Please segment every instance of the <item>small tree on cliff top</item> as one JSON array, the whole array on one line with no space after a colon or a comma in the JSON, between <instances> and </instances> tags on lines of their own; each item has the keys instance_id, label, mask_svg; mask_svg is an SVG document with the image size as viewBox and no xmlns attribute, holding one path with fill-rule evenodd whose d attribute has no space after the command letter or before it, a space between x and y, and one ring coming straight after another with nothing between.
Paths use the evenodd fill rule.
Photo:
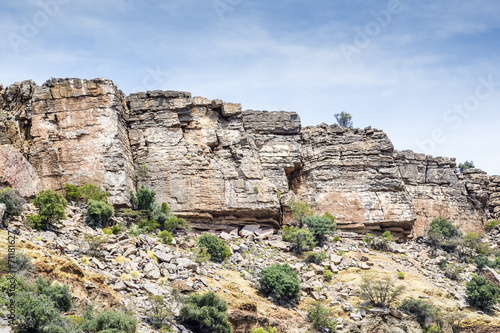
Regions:
<instances>
[{"instance_id":1,"label":"small tree on cliff top","mask_svg":"<svg viewBox=\"0 0 500 333\"><path fill-rule=\"evenodd\" d=\"M334 115L336 119L338 124L343 127L350 128L354 127L353 126L352 116L350 114L343 111L340 113L338 113Z\"/></svg>"}]
</instances>

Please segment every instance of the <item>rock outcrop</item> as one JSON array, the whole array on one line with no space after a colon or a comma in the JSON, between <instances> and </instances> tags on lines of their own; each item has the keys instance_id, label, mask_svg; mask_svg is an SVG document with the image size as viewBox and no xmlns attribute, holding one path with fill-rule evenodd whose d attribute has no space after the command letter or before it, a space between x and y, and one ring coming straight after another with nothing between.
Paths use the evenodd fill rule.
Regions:
<instances>
[{"instance_id":1,"label":"rock outcrop","mask_svg":"<svg viewBox=\"0 0 500 333\"><path fill-rule=\"evenodd\" d=\"M0 148L0 187L12 187L16 189L22 197L34 197L36 193L42 190L42 183L35 170L32 166L19 151L9 145L2 145Z\"/></svg>"},{"instance_id":2,"label":"rock outcrop","mask_svg":"<svg viewBox=\"0 0 500 333\"><path fill-rule=\"evenodd\" d=\"M430 221L439 215L453 219L466 231L479 231L489 219L500 217L500 177L487 175L478 169L457 173L455 159L434 158L409 151L396 151L385 133L375 129L348 129L333 125L321 125L302 129L298 115L293 112L242 111L241 105L192 96L187 92L159 91L133 94L127 97L109 80L53 79L40 86L30 81L14 84L6 88L0 87L0 143L17 149L35 169L43 187L61 190L66 182L78 185L85 183L101 185L111 193L111 200L115 205L128 206L130 192L143 184L156 191L158 201L168 203L176 214L208 228L223 229L236 225L256 223L275 227L290 220L285 203L291 200L306 200L320 213L327 211L336 216L339 228L366 231L391 231L404 235L421 235Z\"/></svg>"}]
</instances>

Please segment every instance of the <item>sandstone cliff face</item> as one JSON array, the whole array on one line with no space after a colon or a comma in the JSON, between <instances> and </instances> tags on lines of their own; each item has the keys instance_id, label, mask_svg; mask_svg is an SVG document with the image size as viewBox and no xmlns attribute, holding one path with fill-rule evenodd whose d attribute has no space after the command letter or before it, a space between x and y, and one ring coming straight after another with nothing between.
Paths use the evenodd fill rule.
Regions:
<instances>
[{"instance_id":1,"label":"sandstone cliff face","mask_svg":"<svg viewBox=\"0 0 500 333\"><path fill-rule=\"evenodd\" d=\"M118 205L126 205L129 201L129 193L133 185L131 181L132 167L130 147L127 132L128 111L123 93L115 87L111 81L103 79L90 80L68 79L49 81L39 88L29 81L14 85L4 90L2 104L2 121L5 126L0 136L3 143L7 141L24 152L29 161L35 168L44 188L61 190L66 182L79 185L88 182L98 185L102 184L111 194L111 201Z\"/></svg>"},{"instance_id":2,"label":"sandstone cliff face","mask_svg":"<svg viewBox=\"0 0 500 333\"><path fill-rule=\"evenodd\" d=\"M285 202L298 199L310 202L319 213L327 211L336 216L339 228L371 231L388 230L406 235L421 235L432 218L440 215L454 219L465 231L480 230L487 220L500 217L500 176L491 177L476 169L457 174L455 160L421 155L408 151L397 152L384 132L374 129L347 129L334 125L321 125L302 129L298 115L292 112L242 111L241 105L192 96L187 92L159 91L133 94L127 97L108 80L59 79L49 81L40 87L29 80L6 88L0 87L0 144L7 144L22 153L35 169L43 187L61 190L66 182L79 185L88 182L105 187L111 194L111 201L117 205L128 205L130 192L143 184L157 192L157 199L168 203L178 215L216 229L238 224L257 223L276 226L290 221Z\"/></svg>"}]
</instances>

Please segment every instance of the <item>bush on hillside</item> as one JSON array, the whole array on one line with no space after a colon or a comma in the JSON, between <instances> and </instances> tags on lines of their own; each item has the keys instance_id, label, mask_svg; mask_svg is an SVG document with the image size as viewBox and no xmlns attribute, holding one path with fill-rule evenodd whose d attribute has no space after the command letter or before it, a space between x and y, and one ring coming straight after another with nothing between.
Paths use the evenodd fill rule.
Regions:
<instances>
[{"instance_id":1,"label":"bush on hillside","mask_svg":"<svg viewBox=\"0 0 500 333\"><path fill-rule=\"evenodd\" d=\"M466 294L469 299L469 303L473 306L477 307L485 311L490 311L493 305L500 301L500 288L491 281L482 276L473 276L470 281L466 285Z\"/></svg>"},{"instance_id":2,"label":"bush on hillside","mask_svg":"<svg viewBox=\"0 0 500 333\"><path fill-rule=\"evenodd\" d=\"M435 324L435 326L441 327L443 324L442 317L440 309L425 301L418 299L408 298L403 300L402 304L397 309L409 315L414 317L424 330L427 330L431 325Z\"/></svg>"},{"instance_id":3,"label":"bush on hillside","mask_svg":"<svg viewBox=\"0 0 500 333\"><path fill-rule=\"evenodd\" d=\"M251 330L251 333L278 333L278 330L270 326L268 330L265 329L261 327L256 328Z\"/></svg>"},{"instance_id":4,"label":"bush on hillside","mask_svg":"<svg viewBox=\"0 0 500 333\"><path fill-rule=\"evenodd\" d=\"M263 269L260 274L259 283L259 291L267 297L270 296L276 304L287 306L296 303L299 297L300 287L300 281L296 272L287 264L274 264Z\"/></svg>"},{"instance_id":5,"label":"bush on hillside","mask_svg":"<svg viewBox=\"0 0 500 333\"><path fill-rule=\"evenodd\" d=\"M325 260L327 256L326 253L322 252L318 253L319 252L310 252L306 254L305 262L312 263L319 265L321 264L321 262Z\"/></svg>"},{"instance_id":6,"label":"bush on hillside","mask_svg":"<svg viewBox=\"0 0 500 333\"><path fill-rule=\"evenodd\" d=\"M178 217L172 215L167 219L165 220L164 225L165 230L166 230L170 232L174 232L177 230L189 230L189 226L186 220L182 218L178 218Z\"/></svg>"},{"instance_id":7,"label":"bush on hillside","mask_svg":"<svg viewBox=\"0 0 500 333\"><path fill-rule=\"evenodd\" d=\"M155 205L155 198L156 192L147 188L142 184L141 187L137 190L136 194L131 193L131 202L134 209L152 213L154 209Z\"/></svg>"},{"instance_id":8,"label":"bush on hillside","mask_svg":"<svg viewBox=\"0 0 500 333\"><path fill-rule=\"evenodd\" d=\"M225 301L220 298L213 292L209 292L202 295L196 294L192 295L185 301L185 305L181 308L179 318L185 325L195 332L222 333L232 333L232 327L228 320L227 313L227 305Z\"/></svg>"},{"instance_id":9,"label":"bush on hillside","mask_svg":"<svg viewBox=\"0 0 500 333\"><path fill-rule=\"evenodd\" d=\"M164 244L172 244L173 240L173 238L172 233L166 230L165 230L158 233L158 237L160 241Z\"/></svg>"},{"instance_id":10,"label":"bush on hillside","mask_svg":"<svg viewBox=\"0 0 500 333\"><path fill-rule=\"evenodd\" d=\"M137 325L137 320L131 315L122 312L116 311L104 311L86 320L80 328L82 332L89 333L101 332L102 333L135 333Z\"/></svg>"},{"instance_id":11,"label":"bush on hillside","mask_svg":"<svg viewBox=\"0 0 500 333\"><path fill-rule=\"evenodd\" d=\"M32 202L39 210L39 214L31 217L31 220L35 229L40 230L45 230L52 229L54 225L62 219L66 219L64 210L67 204L66 199L61 195L52 190L45 190L38 193L35 198Z\"/></svg>"},{"instance_id":12,"label":"bush on hillside","mask_svg":"<svg viewBox=\"0 0 500 333\"><path fill-rule=\"evenodd\" d=\"M71 185L73 184L66 183L65 185L66 199L71 201L80 202L84 201L87 202L90 200L107 202L107 200L110 194L109 192L101 190L100 186L93 185L88 183L81 186Z\"/></svg>"},{"instance_id":13,"label":"bush on hillside","mask_svg":"<svg viewBox=\"0 0 500 333\"><path fill-rule=\"evenodd\" d=\"M442 237L449 239L449 238L462 236L462 234L457 226L453 225L453 223L447 219L442 217L438 217L438 218L433 219L429 226L430 228L429 232L437 233L438 235L442 235Z\"/></svg>"},{"instance_id":14,"label":"bush on hillside","mask_svg":"<svg viewBox=\"0 0 500 333\"><path fill-rule=\"evenodd\" d=\"M282 239L285 241L290 242L295 253L297 254L301 254L306 251L314 249L315 243L314 236L308 229L291 226L284 226L283 229Z\"/></svg>"},{"instance_id":15,"label":"bush on hillside","mask_svg":"<svg viewBox=\"0 0 500 333\"><path fill-rule=\"evenodd\" d=\"M378 307L387 308L395 301L400 297L404 290L404 286L396 286L394 282L389 279L381 280L369 275L368 275L363 278L363 282L360 286L360 296L365 300L370 302L372 306Z\"/></svg>"},{"instance_id":16,"label":"bush on hillside","mask_svg":"<svg viewBox=\"0 0 500 333\"><path fill-rule=\"evenodd\" d=\"M198 246L201 248L206 248L211 257L212 261L220 263L224 261L228 257L230 256L230 249L226 242L215 235L209 233L205 233L198 238Z\"/></svg>"},{"instance_id":17,"label":"bush on hillside","mask_svg":"<svg viewBox=\"0 0 500 333\"><path fill-rule=\"evenodd\" d=\"M288 203L288 206L290 209L292 213L292 217L299 222L302 227L302 222L305 217L313 214L313 211L309 204L303 201L296 201Z\"/></svg>"},{"instance_id":18,"label":"bush on hillside","mask_svg":"<svg viewBox=\"0 0 500 333\"><path fill-rule=\"evenodd\" d=\"M60 313L54 304L47 295L30 293L31 292L21 292L16 294L15 301L16 310L15 315L17 323L17 331L22 333L47 332L52 323L60 316Z\"/></svg>"},{"instance_id":19,"label":"bush on hillside","mask_svg":"<svg viewBox=\"0 0 500 333\"><path fill-rule=\"evenodd\" d=\"M25 201L19 194L17 191L12 188L8 187L4 189L0 189L0 203L6 204L6 209L4 214L4 218L12 216L16 216L21 214L23 210L23 205Z\"/></svg>"},{"instance_id":20,"label":"bush on hillside","mask_svg":"<svg viewBox=\"0 0 500 333\"><path fill-rule=\"evenodd\" d=\"M332 218L325 216L321 217L316 215L306 216L303 220L303 222L313 234L315 239L318 246L322 246L325 240L327 235L331 235L335 233L336 228L336 224L334 218L330 215Z\"/></svg>"},{"instance_id":21,"label":"bush on hillside","mask_svg":"<svg viewBox=\"0 0 500 333\"><path fill-rule=\"evenodd\" d=\"M114 207L111 205L103 201L96 201L90 198L88 201L86 224L93 228L100 228L108 226L110 218L114 213Z\"/></svg>"},{"instance_id":22,"label":"bush on hillside","mask_svg":"<svg viewBox=\"0 0 500 333\"><path fill-rule=\"evenodd\" d=\"M51 299L55 306L59 311L64 312L69 311L72 307L72 301L68 286L64 286L49 280L46 280L40 277L36 282L37 289L38 293L47 296Z\"/></svg>"},{"instance_id":23,"label":"bush on hillside","mask_svg":"<svg viewBox=\"0 0 500 333\"><path fill-rule=\"evenodd\" d=\"M316 301L307 308L308 318L314 328L320 332L336 332L337 322L332 319L333 311L332 309L325 306L320 302Z\"/></svg>"},{"instance_id":24,"label":"bush on hillside","mask_svg":"<svg viewBox=\"0 0 500 333\"><path fill-rule=\"evenodd\" d=\"M371 248L381 251L388 251L390 247L389 246L390 243L394 241L393 235L392 235L390 231L385 231L382 235L381 237L374 236L370 233L367 233L363 239L364 242Z\"/></svg>"},{"instance_id":25,"label":"bush on hillside","mask_svg":"<svg viewBox=\"0 0 500 333\"><path fill-rule=\"evenodd\" d=\"M490 231L494 229L499 225L500 225L500 220L493 220L489 221L486 225L486 231ZM1 203L1 198L0 201Z\"/></svg>"}]
</instances>

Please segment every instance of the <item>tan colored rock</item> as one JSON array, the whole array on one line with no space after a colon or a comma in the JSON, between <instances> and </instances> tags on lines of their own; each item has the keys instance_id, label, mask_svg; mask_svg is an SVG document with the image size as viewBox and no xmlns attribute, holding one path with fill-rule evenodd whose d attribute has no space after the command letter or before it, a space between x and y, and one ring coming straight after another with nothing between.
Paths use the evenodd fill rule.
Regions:
<instances>
[{"instance_id":1,"label":"tan colored rock","mask_svg":"<svg viewBox=\"0 0 500 333\"><path fill-rule=\"evenodd\" d=\"M9 145L0 146L0 185L4 184L17 190L22 197L34 197L36 193L42 190L42 183L35 170L19 151Z\"/></svg>"}]
</instances>

